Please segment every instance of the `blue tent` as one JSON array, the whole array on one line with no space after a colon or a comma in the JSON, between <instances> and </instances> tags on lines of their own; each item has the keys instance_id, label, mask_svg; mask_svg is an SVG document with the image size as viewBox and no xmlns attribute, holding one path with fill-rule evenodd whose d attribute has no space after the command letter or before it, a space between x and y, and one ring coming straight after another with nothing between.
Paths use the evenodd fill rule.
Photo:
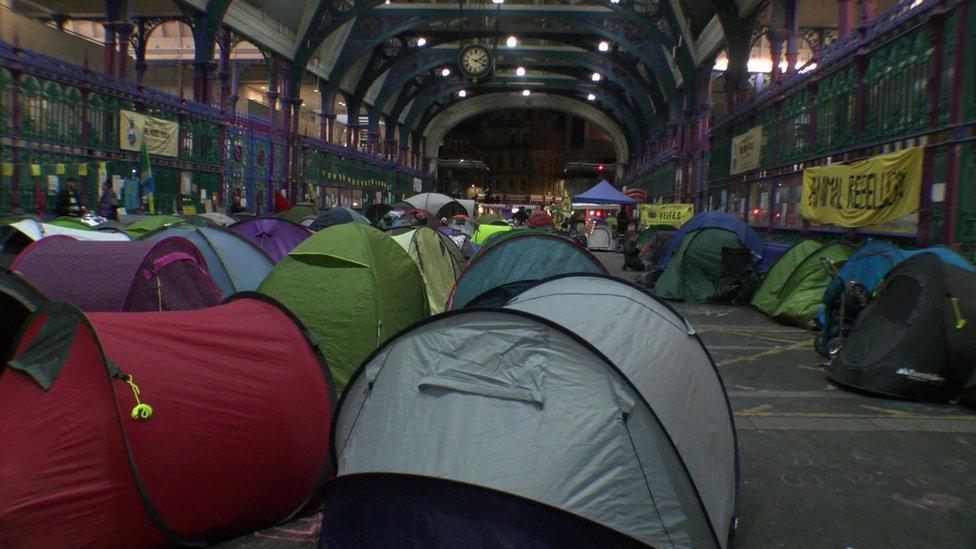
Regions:
<instances>
[{"instance_id":1,"label":"blue tent","mask_svg":"<svg viewBox=\"0 0 976 549\"><path fill-rule=\"evenodd\" d=\"M915 250L906 250L898 248L886 242L869 242L855 251L838 271L839 277L832 280L825 291L817 317L821 327L826 327L829 314L839 305L840 297L844 290L844 281L853 281L864 287L869 293L873 292L882 279L892 268L908 258L921 253L931 253L937 255L943 262L971 271L975 267L960 255L945 247L937 246Z\"/></svg>"},{"instance_id":2,"label":"blue tent","mask_svg":"<svg viewBox=\"0 0 976 549\"><path fill-rule=\"evenodd\" d=\"M367 225L371 225L370 221L358 212L346 207L333 207L320 214L309 226L311 230L316 231L336 225L352 222L356 222Z\"/></svg>"},{"instance_id":3,"label":"blue tent","mask_svg":"<svg viewBox=\"0 0 976 549\"><path fill-rule=\"evenodd\" d=\"M735 233L741 243L750 250L753 262L757 264L762 260L764 244L747 224L738 218L726 213L717 211L707 211L696 215L677 230L662 253L658 263L660 270L665 268L687 234L696 230L706 228L718 228L727 230Z\"/></svg>"},{"instance_id":4,"label":"blue tent","mask_svg":"<svg viewBox=\"0 0 976 549\"><path fill-rule=\"evenodd\" d=\"M245 237L223 227L201 226L168 226L146 234L141 240L156 241L175 236L186 238L192 242L199 250L205 259L208 272L224 297L243 291L255 291L274 266L274 261L263 251Z\"/></svg>"},{"instance_id":5,"label":"blue tent","mask_svg":"<svg viewBox=\"0 0 976 549\"><path fill-rule=\"evenodd\" d=\"M602 180L593 187L582 193L572 197L572 203L612 204L621 205L636 205L638 201L626 195L619 191L606 180Z\"/></svg>"},{"instance_id":6,"label":"blue tent","mask_svg":"<svg viewBox=\"0 0 976 549\"><path fill-rule=\"evenodd\" d=\"M579 272L606 274L606 269L590 252L572 240L554 234L528 230L513 234L507 233L489 245L485 245L471 260L456 282L448 299L447 309L452 310L471 305L485 305L492 304L500 306L520 291L516 287L528 286L539 280L559 274Z\"/></svg>"}]
</instances>

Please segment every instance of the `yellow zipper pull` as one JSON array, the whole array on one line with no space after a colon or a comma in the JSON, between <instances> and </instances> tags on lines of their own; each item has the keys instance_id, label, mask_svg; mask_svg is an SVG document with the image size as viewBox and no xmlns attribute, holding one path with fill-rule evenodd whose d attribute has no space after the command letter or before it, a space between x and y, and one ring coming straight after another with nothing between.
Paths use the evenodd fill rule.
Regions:
<instances>
[{"instance_id":1,"label":"yellow zipper pull","mask_svg":"<svg viewBox=\"0 0 976 549\"><path fill-rule=\"evenodd\" d=\"M967 323L967 319L963 318L959 307L959 303L957 297L951 297L950 300L952 304L956 320L955 325L955 329L960 330L964 328Z\"/></svg>"}]
</instances>

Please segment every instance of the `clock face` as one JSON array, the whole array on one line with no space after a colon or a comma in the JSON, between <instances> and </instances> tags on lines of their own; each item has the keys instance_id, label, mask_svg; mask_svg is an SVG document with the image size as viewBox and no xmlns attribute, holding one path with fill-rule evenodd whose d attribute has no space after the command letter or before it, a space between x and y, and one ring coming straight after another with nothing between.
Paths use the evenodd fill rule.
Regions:
<instances>
[{"instance_id":1,"label":"clock face","mask_svg":"<svg viewBox=\"0 0 976 549\"><path fill-rule=\"evenodd\" d=\"M462 73L471 78L481 78L487 75L493 69L493 61L491 53L487 48L479 44L471 44L462 49L459 56L459 65Z\"/></svg>"}]
</instances>

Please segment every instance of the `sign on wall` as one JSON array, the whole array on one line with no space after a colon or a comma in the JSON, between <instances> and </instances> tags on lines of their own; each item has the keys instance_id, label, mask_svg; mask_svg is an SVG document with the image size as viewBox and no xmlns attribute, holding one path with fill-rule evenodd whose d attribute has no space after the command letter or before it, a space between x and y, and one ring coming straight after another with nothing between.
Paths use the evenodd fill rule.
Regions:
<instances>
[{"instance_id":1,"label":"sign on wall","mask_svg":"<svg viewBox=\"0 0 976 549\"><path fill-rule=\"evenodd\" d=\"M885 223L902 217L918 209L922 175L923 147L914 147L905 150L876 156L857 162L804 169L800 209L803 217L815 222L843 227L860 227Z\"/></svg>"},{"instance_id":2,"label":"sign on wall","mask_svg":"<svg viewBox=\"0 0 976 549\"><path fill-rule=\"evenodd\" d=\"M675 203L673 204L639 204L638 209L640 220L640 224L644 226L657 225L671 225L678 228L694 216L694 205L689 203Z\"/></svg>"},{"instance_id":3,"label":"sign on wall","mask_svg":"<svg viewBox=\"0 0 976 549\"><path fill-rule=\"evenodd\" d=\"M730 174L736 174L758 169L760 164L763 125L758 125L739 135L732 137L731 146Z\"/></svg>"},{"instance_id":4,"label":"sign on wall","mask_svg":"<svg viewBox=\"0 0 976 549\"><path fill-rule=\"evenodd\" d=\"M144 140L147 150L151 154L174 157L178 156L179 123L145 115L127 110L120 110L119 125L119 145L121 149L139 152Z\"/></svg>"}]
</instances>

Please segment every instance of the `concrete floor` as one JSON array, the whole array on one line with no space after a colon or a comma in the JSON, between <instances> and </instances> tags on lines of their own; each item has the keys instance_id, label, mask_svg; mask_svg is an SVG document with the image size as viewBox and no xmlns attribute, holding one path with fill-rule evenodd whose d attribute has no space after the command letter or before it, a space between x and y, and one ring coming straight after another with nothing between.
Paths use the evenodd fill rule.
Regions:
<instances>
[{"instance_id":1,"label":"concrete floor","mask_svg":"<svg viewBox=\"0 0 976 549\"><path fill-rule=\"evenodd\" d=\"M735 543L736 547L885 548L976 548L976 413L962 407L928 405L875 398L848 392L827 383L812 344L813 333L780 325L747 307L676 304L698 330L719 366L733 405L740 446L742 487L737 503L739 520ZM312 547L318 528L315 519L304 519L280 528L265 531L225 544L229 547ZM615 276L631 280L635 273L623 270L620 254L597 254Z\"/></svg>"}]
</instances>

